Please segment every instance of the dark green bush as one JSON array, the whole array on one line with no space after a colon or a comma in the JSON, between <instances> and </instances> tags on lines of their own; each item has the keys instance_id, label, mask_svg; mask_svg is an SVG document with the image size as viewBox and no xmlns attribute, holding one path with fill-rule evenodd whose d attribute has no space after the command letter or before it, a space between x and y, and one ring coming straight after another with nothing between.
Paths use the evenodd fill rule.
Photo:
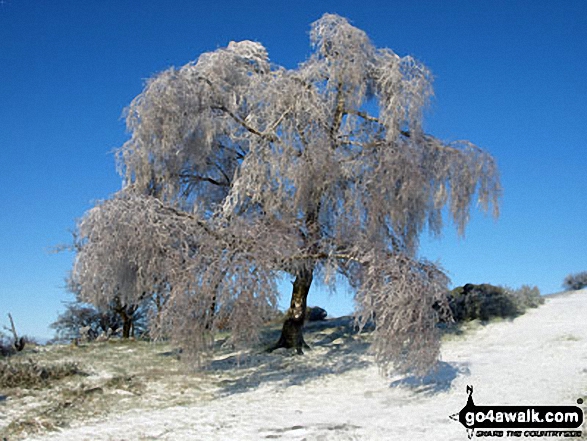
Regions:
<instances>
[{"instance_id":1,"label":"dark green bush","mask_svg":"<svg viewBox=\"0 0 587 441\"><path fill-rule=\"evenodd\" d=\"M512 318L524 313L527 309L537 307L545 301L538 288L524 285L518 289L514 289L486 284L468 284L449 291L448 299L453 319L458 323L477 319L485 321L495 318Z\"/></svg>"},{"instance_id":2,"label":"dark green bush","mask_svg":"<svg viewBox=\"0 0 587 441\"><path fill-rule=\"evenodd\" d=\"M477 319L485 321L495 317L515 317L519 312L512 298L504 288L487 284L473 285L475 284L467 284L451 291L448 296L451 310L453 317L456 322L462 322Z\"/></svg>"},{"instance_id":3,"label":"dark green bush","mask_svg":"<svg viewBox=\"0 0 587 441\"><path fill-rule=\"evenodd\" d=\"M306 313L306 319L311 322L318 321L322 321L326 319L327 315L327 311L322 308L316 306L314 307L308 307Z\"/></svg>"},{"instance_id":4,"label":"dark green bush","mask_svg":"<svg viewBox=\"0 0 587 441\"><path fill-rule=\"evenodd\" d=\"M565 278L563 283L563 287L568 290L579 290L587 287L587 271L574 274L570 274Z\"/></svg>"}]
</instances>

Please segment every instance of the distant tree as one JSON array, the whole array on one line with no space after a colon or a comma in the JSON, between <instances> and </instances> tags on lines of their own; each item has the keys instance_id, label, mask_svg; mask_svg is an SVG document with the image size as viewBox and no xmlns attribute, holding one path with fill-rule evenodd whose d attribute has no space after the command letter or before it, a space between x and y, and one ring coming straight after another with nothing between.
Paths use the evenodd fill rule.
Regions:
<instances>
[{"instance_id":1,"label":"distant tree","mask_svg":"<svg viewBox=\"0 0 587 441\"><path fill-rule=\"evenodd\" d=\"M78 251L72 274L84 300L97 304L118 297L123 304L135 303L141 296L164 292L164 303L154 326L158 332L167 333L189 353L205 353L218 323L229 323L236 344L254 341L266 311L277 304L276 280L289 274L293 285L290 306L277 347L291 347L301 353L308 292L315 279L334 288L337 273L346 277L355 293L359 325L376 318L375 349L378 363L401 370L426 370L438 358L437 312L447 309L445 298L447 278L437 266L417 258L418 237L425 228L437 235L442 229L444 208L462 234L468 221L472 202L496 214L500 185L493 157L468 142L445 143L424 132L422 113L432 94L430 71L410 56L401 57L388 49L376 49L365 33L337 15L327 14L311 26L312 55L296 69L286 69L270 62L265 48L259 43L243 40L206 54L179 69L171 68L150 79L128 109L127 124L132 136L118 151L119 167L125 178L124 188L110 199L96 205L79 221L76 240Z\"/></svg>"},{"instance_id":2,"label":"distant tree","mask_svg":"<svg viewBox=\"0 0 587 441\"><path fill-rule=\"evenodd\" d=\"M101 310L89 304L74 301L66 303L66 308L50 326L55 331L57 340L68 340L80 337L80 331L85 328L96 336L102 335L113 336L118 336L124 338L129 338L139 334L144 334L148 332L148 314L144 307L140 307L132 311L125 322L121 313L117 309L114 304L109 308L105 310ZM125 310L124 314L129 314ZM125 327L125 323L129 324Z\"/></svg>"},{"instance_id":3,"label":"distant tree","mask_svg":"<svg viewBox=\"0 0 587 441\"><path fill-rule=\"evenodd\" d=\"M579 290L587 287L587 271L578 273L570 274L564 278L563 287L568 290Z\"/></svg>"},{"instance_id":4,"label":"distant tree","mask_svg":"<svg viewBox=\"0 0 587 441\"><path fill-rule=\"evenodd\" d=\"M92 304L85 302L81 299L80 287L70 277L67 281L67 288L75 297L74 301L65 303L65 310L60 314L55 322L50 325L55 331L57 339L72 339L80 337L80 330L85 328L95 335L105 334L111 336L119 336L126 338L133 336L135 331L146 332L149 304L146 298L143 303L126 305L122 305L117 295L113 296L108 303L97 301Z\"/></svg>"},{"instance_id":5,"label":"distant tree","mask_svg":"<svg viewBox=\"0 0 587 441\"><path fill-rule=\"evenodd\" d=\"M108 311L100 312L98 309L91 305L74 301L66 303L65 310L58 316L57 320L49 326L56 331L56 336L58 340L70 340L80 337L80 330L84 328L89 329L96 335L104 334L115 335L117 330L121 327L122 323L118 315L113 311Z\"/></svg>"}]
</instances>

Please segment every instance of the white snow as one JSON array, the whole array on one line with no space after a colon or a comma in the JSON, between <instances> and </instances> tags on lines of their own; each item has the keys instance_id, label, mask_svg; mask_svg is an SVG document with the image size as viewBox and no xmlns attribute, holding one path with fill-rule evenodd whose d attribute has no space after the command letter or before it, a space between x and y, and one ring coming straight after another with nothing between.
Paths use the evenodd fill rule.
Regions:
<instances>
[{"instance_id":1,"label":"white snow","mask_svg":"<svg viewBox=\"0 0 587 441\"><path fill-rule=\"evenodd\" d=\"M361 355L361 362L352 369L338 369L323 358L325 374L313 376L305 381L291 379L296 369L295 361L287 371L272 373L272 380L253 388L220 393L213 399L190 405L147 411L143 410L112 416L105 420L47 435L36 440L114 440L236 440L240 441L269 439L290 440L467 440L467 433L462 425L449 419L449 415L460 411L467 402L466 385L474 385L473 397L477 405L576 405L576 399L587 396L587 290L548 297L545 304L512 321L497 322L481 327L470 335L446 341L442 348L442 360L436 373L422 380L407 377L383 378L368 355ZM315 354L316 359L326 354Z\"/></svg>"}]
</instances>

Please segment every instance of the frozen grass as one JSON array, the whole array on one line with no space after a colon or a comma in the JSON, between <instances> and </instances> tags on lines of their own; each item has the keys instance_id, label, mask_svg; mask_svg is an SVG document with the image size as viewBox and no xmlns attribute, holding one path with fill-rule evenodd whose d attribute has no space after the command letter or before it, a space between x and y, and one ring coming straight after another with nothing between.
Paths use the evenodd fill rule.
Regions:
<instances>
[{"instance_id":1,"label":"frozen grass","mask_svg":"<svg viewBox=\"0 0 587 441\"><path fill-rule=\"evenodd\" d=\"M358 359L368 348L369 334L359 335L351 331L350 319L336 319L322 323L310 324L307 329L307 339L314 348L306 357L294 357L292 352L280 349L271 355L264 352L264 348L278 337L280 324L267 326L260 346L250 351L237 352L227 342L227 334L218 335L214 359L202 369L195 369L179 361L177 350L167 344L141 341L127 341L115 340L77 345L28 346L23 352L0 362L0 374L4 364L21 373L28 373L26 379L21 375L17 382L13 376L6 376L7 381L0 383L0 436L13 440L23 439L31 435L65 428L88 421L101 419L109 414L141 409L153 410L204 402L218 396L246 391L268 382L302 383L314 377L362 367L366 364ZM41 372L52 372L49 377Z\"/></svg>"},{"instance_id":2,"label":"frozen grass","mask_svg":"<svg viewBox=\"0 0 587 441\"><path fill-rule=\"evenodd\" d=\"M31 388L47 386L53 381L80 373L76 363L70 362L47 365L41 365L30 358L26 360L9 358L0 362L0 387L9 389L22 388Z\"/></svg>"},{"instance_id":3,"label":"frozen grass","mask_svg":"<svg viewBox=\"0 0 587 441\"><path fill-rule=\"evenodd\" d=\"M80 345L59 345L43 347L30 347L4 362L13 366L37 366L50 372L57 371L56 366L71 367L66 375L53 375L44 379L35 374L35 369L28 369L31 373L31 380L17 384L3 384L0 389L0 435L17 440L33 433L68 427L71 421L98 418L113 412L122 412L142 407L154 408L178 405L206 395L202 375L187 374L170 347L162 344L134 341L113 341Z\"/></svg>"},{"instance_id":4,"label":"frozen grass","mask_svg":"<svg viewBox=\"0 0 587 441\"><path fill-rule=\"evenodd\" d=\"M186 370L170 346L143 342L108 342L89 345L28 348L20 357L24 361L31 359L40 366L52 366L62 363L76 363L79 372L29 388L0 388L0 438L64 441L227 440L251 441L260 439L307 440L466 440L465 428L448 419L448 415L459 411L466 402L465 385L474 384L476 405L573 405L578 398L587 399L587 342L584 321L587 311L587 291L547 298L546 304L515 319L485 323L471 322L457 332L446 335L442 345L442 360L435 371L425 377L401 376L384 377L380 375L368 350L372 336L369 332L357 334L352 331L348 320L338 319L308 326L307 341L314 348L301 358L284 349L268 355L260 347L252 351L238 353L226 343L226 335L218 340L215 358L207 368L198 372ZM264 343L275 341L280 328L276 324L264 333Z\"/></svg>"}]
</instances>

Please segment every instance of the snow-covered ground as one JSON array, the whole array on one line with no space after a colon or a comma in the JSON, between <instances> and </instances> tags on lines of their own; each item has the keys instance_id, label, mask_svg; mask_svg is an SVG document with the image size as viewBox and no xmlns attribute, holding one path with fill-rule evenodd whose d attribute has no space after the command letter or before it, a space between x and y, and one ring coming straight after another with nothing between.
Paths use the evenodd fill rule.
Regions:
<instances>
[{"instance_id":1,"label":"snow-covered ground","mask_svg":"<svg viewBox=\"0 0 587 441\"><path fill-rule=\"evenodd\" d=\"M219 392L215 398L187 405L148 411L133 411L47 435L37 440L129 440L236 440L240 441L272 439L287 440L467 440L467 435L463 426L448 418L467 403L466 385L473 385L476 405L575 405L578 398L587 396L587 290L549 297L544 305L512 321L503 321L480 327L467 336L447 340L442 346L442 360L436 373L422 381L407 377L385 378L380 375L370 356L363 353L357 358L350 352L340 357L328 357L325 351L313 351L307 356L316 363L309 378L305 378L305 368L295 360L282 372L266 372L250 381L259 386L238 388L238 384ZM264 375L272 381L262 381ZM339 351L346 351L342 344ZM294 360L306 357L290 357Z\"/></svg>"}]
</instances>

